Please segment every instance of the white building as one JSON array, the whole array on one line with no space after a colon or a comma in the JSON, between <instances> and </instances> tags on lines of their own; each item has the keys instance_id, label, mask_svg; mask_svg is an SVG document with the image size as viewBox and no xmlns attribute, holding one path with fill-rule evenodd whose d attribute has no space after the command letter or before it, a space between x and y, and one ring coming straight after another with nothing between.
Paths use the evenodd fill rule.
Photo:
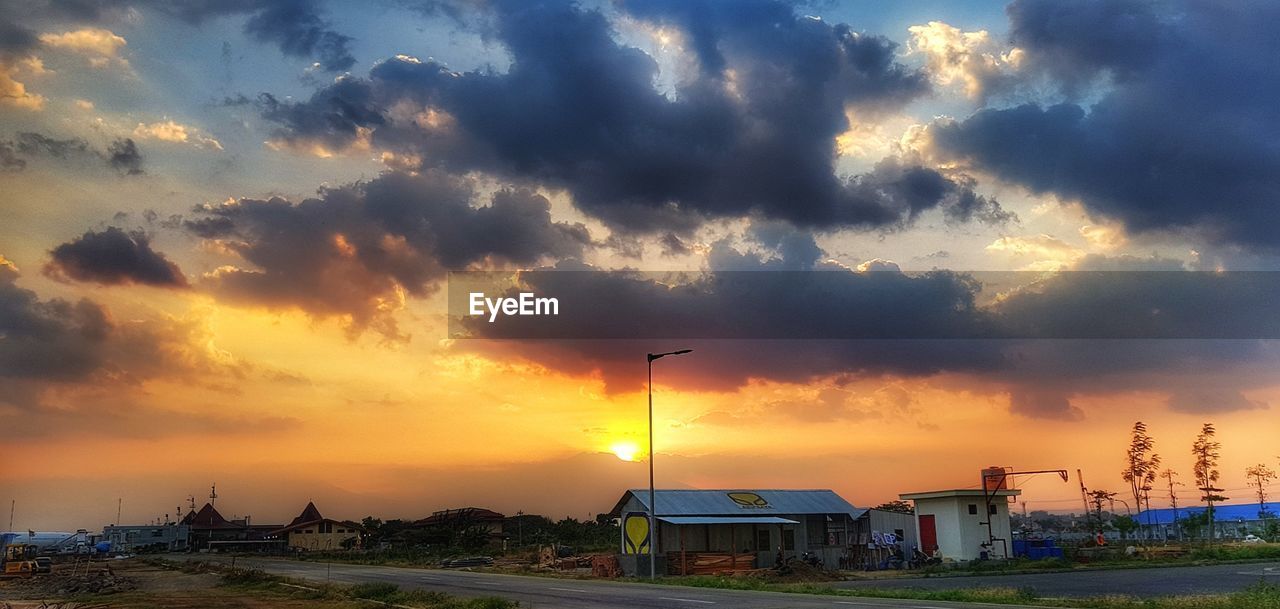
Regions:
<instances>
[{"instance_id":1,"label":"white building","mask_svg":"<svg viewBox=\"0 0 1280 609\"><path fill-rule=\"evenodd\" d=\"M1011 525L1007 498L1019 495L1020 490L1004 489L990 491L986 497L982 489L954 489L936 491L900 494L900 499L914 501L917 528L921 550L927 554L937 553L945 561L966 561L982 559L1001 559L1010 557Z\"/></svg>"}]
</instances>

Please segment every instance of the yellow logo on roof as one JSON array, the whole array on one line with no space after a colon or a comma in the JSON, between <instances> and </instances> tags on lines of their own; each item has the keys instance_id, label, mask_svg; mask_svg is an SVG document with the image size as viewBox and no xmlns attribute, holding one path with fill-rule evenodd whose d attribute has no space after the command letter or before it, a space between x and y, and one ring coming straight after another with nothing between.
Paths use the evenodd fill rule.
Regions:
<instances>
[{"instance_id":1,"label":"yellow logo on roof","mask_svg":"<svg viewBox=\"0 0 1280 609\"><path fill-rule=\"evenodd\" d=\"M733 492L726 495L743 509L755 509L770 508L768 501L756 493L746 492Z\"/></svg>"}]
</instances>

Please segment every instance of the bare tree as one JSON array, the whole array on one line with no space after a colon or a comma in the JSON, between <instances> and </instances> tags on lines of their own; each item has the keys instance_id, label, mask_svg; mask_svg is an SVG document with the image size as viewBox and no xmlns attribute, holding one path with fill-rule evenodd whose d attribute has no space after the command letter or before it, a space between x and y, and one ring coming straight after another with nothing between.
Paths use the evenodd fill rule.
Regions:
<instances>
[{"instance_id":1,"label":"bare tree","mask_svg":"<svg viewBox=\"0 0 1280 609\"><path fill-rule=\"evenodd\" d=\"M1264 464L1259 464L1249 467L1245 470L1246 476L1252 480L1251 485L1256 487L1256 494L1259 506L1259 518L1268 519L1270 515L1266 507L1267 497L1266 486L1273 480L1277 479L1277 473Z\"/></svg>"},{"instance_id":2,"label":"bare tree","mask_svg":"<svg viewBox=\"0 0 1280 609\"><path fill-rule=\"evenodd\" d=\"M1220 454L1221 443L1215 440L1216 431L1212 423L1205 423L1195 441L1192 448L1194 477L1198 488L1204 493L1201 499L1207 504L1208 538L1211 546L1214 538L1214 503L1228 499L1219 494L1224 490L1215 486L1219 479L1220 474L1217 468Z\"/></svg>"},{"instance_id":3,"label":"bare tree","mask_svg":"<svg viewBox=\"0 0 1280 609\"><path fill-rule=\"evenodd\" d=\"M1173 523L1177 525L1178 517L1178 502L1175 486L1185 486L1183 483L1175 481L1177 474L1173 469L1166 469L1159 475L1167 481L1170 503L1173 513ZM1180 541L1181 539L1181 527L1176 526Z\"/></svg>"},{"instance_id":4,"label":"bare tree","mask_svg":"<svg viewBox=\"0 0 1280 609\"><path fill-rule=\"evenodd\" d=\"M1126 466L1122 473L1123 480L1128 483L1136 505L1141 511L1144 498L1149 500L1149 493L1156 479L1161 461L1160 456L1153 452L1154 441L1148 433L1145 423L1139 421L1134 423L1131 433L1131 441L1126 454ZM1148 522L1150 520L1148 500Z\"/></svg>"}]
</instances>

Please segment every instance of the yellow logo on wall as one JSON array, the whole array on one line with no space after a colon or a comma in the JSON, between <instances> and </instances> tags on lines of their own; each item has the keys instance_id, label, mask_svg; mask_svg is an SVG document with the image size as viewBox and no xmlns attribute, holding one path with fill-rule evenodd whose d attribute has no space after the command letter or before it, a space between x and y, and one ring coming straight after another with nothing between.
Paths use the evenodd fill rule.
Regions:
<instances>
[{"instance_id":1,"label":"yellow logo on wall","mask_svg":"<svg viewBox=\"0 0 1280 609\"><path fill-rule=\"evenodd\" d=\"M726 493L728 497L743 509L758 509L771 507L767 501L757 493L745 492L734 492L732 493Z\"/></svg>"},{"instance_id":2,"label":"yellow logo on wall","mask_svg":"<svg viewBox=\"0 0 1280 609\"><path fill-rule=\"evenodd\" d=\"M625 519L623 528L625 534L623 554L649 554L649 523L647 513L630 513Z\"/></svg>"}]
</instances>

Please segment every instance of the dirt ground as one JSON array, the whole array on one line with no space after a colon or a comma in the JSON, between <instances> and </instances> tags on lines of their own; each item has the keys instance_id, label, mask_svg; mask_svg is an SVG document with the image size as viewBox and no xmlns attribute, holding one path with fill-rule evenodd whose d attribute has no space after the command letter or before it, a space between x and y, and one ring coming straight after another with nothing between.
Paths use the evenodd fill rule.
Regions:
<instances>
[{"instance_id":1,"label":"dirt ground","mask_svg":"<svg viewBox=\"0 0 1280 609\"><path fill-rule=\"evenodd\" d=\"M0 581L0 609L312 609L355 609L375 606L369 603L311 598L318 595L309 591L279 586L262 589L250 589L222 586L220 576L212 573L187 573L150 564L138 559L105 562L103 568L95 568L90 577L108 578L112 585L101 592L93 592L94 585L84 585L84 576L71 576L67 567L62 565L51 575L29 579Z\"/></svg>"}]
</instances>

